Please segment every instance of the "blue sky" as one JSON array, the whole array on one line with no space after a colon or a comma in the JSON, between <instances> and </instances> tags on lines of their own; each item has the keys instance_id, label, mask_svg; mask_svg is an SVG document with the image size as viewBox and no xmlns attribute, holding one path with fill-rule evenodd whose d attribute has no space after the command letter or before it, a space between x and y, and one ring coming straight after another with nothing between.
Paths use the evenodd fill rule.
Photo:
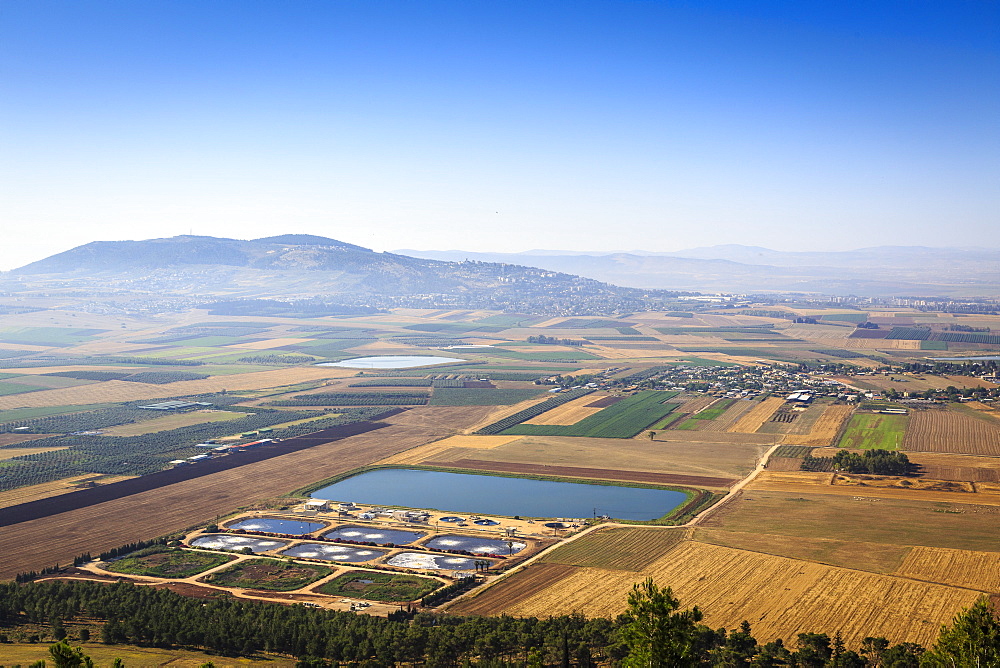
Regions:
<instances>
[{"instance_id":1,"label":"blue sky","mask_svg":"<svg viewBox=\"0 0 1000 668\"><path fill-rule=\"evenodd\" d=\"M4 0L0 6L0 270L90 241L196 234L250 238L291 232L321 234L382 250L400 248L514 251L539 249L666 251L720 243L742 243L788 250L837 250L884 244L1000 247L1000 2L765 1L746 2L342 1L94 1Z\"/></svg>"}]
</instances>

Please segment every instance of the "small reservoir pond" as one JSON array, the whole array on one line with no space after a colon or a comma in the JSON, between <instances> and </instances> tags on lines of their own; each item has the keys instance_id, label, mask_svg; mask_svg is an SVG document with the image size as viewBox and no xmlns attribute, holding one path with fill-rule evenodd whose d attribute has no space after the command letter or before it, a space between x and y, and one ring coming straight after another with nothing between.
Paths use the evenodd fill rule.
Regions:
<instances>
[{"instance_id":1,"label":"small reservoir pond","mask_svg":"<svg viewBox=\"0 0 1000 668\"><path fill-rule=\"evenodd\" d=\"M359 474L313 492L311 496L319 499L357 502L376 505L388 505L508 516L585 518L595 514L630 520L651 520L664 516L688 498L684 493L670 490L575 483L409 469L380 469Z\"/></svg>"},{"instance_id":2,"label":"small reservoir pond","mask_svg":"<svg viewBox=\"0 0 1000 668\"><path fill-rule=\"evenodd\" d=\"M403 369L450 363L458 363L468 361L464 359L438 356L423 356L389 355L387 356L376 356L355 358L336 362L321 363L316 366L336 367L358 369Z\"/></svg>"},{"instance_id":3,"label":"small reservoir pond","mask_svg":"<svg viewBox=\"0 0 1000 668\"><path fill-rule=\"evenodd\" d=\"M385 551L375 549L351 547L318 543L302 543L281 552L281 554L287 556L319 559L352 563L369 561L384 555Z\"/></svg>"},{"instance_id":4,"label":"small reservoir pond","mask_svg":"<svg viewBox=\"0 0 1000 668\"><path fill-rule=\"evenodd\" d=\"M216 534L199 537L191 542L192 546L210 549L241 550L249 547L255 554L276 549L289 544L285 541L223 534Z\"/></svg>"},{"instance_id":5,"label":"small reservoir pond","mask_svg":"<svg viewBox=\"0 0 1000 668\"><path fill-rule=\"evenodd\" d=\"M228 525L229 529L249 531L257 531L290 535L303 535L321 529L327 525L323 523L273 518L250 518Z\"/></svg>"},{"instance_id":6,"label":"small reservoir pond","mask_svg":"<svg viewBox=\"0 0 1000 668\"><path fill-rule=\"evenodd\" d=\"M458 535L444 535L433 538L425 544L427 548L441 550L461 550L483 555L494 554L511 555L519 552L526 547L525 543L514 540L506 540Z\"/></svg>"},{"instance_id":7,"label":"small reservoir pond","mask_svg":"<svg viewBox=\"0 0 1000 668\"><path fill-rule=\"evenodd\" d=\"M402 545L410 543L426 535L425 533L391 529L377 529L372 527L354 526L343 526L324 534L324 538L347 540L359 542L370 542L383 545L391 543L395 545Z\"/></svg>"}]
</instances>

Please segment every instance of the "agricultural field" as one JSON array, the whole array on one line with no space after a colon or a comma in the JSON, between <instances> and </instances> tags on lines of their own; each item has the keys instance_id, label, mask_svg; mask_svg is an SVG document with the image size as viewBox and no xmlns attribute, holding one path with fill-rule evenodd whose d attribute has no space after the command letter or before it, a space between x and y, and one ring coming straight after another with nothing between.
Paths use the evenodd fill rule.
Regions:
<instances>
[{"instance_id":1,"label":"agricultural field","mask_svg":"<svg viewBox=\"0 0 1000 668\"><path fill-rule=\"evenodd\" d=\"M1000 593L1000 552L980 552L940 548L914 547L909 552L895 572L896 575L974 589L994 593Z\"/></svg>"},{"instance_id":2,"label":"agricultural field","mask_svg":"<svg viewBox=\"0 0 1000 668\"><path fill-rule=\"evenodd\" d=\"M583 538L569 542L546 554L540 561L546 563L583 567L604 568L640 572L647 565L665 555L685 538L685 530L666 530L646 528L607 528L592 532Z\"/></svg>"},{"instance_id":3,"label":"agricultural field","mask_svg":"<svg viewBox=\"0 0 1000 668\"><path fill-rule=\"evenodd\" d=\"M692 537L701 542L771 555L882 574L893 574L898 569L906 555L914 548L904 545L887 544L825 538L812 538L764 533L756 533L709 528L695 528Z\"/></svg>"},{"instance_id":4,"label":"agricultural field","mask_svg":"<svg viewBox=\"0 0 1000 668\"><path fill-rule=\"evenodd\" d=\"M63 450L69 446L57 446L55 447L18 447L14 448L10 447L5 447L0 450L0 462L20 456L38 454Z\"/></svg>"},{"instance_id":5,"label":"agricultural field","mask_svg":"<svg viewBox=\"0 0 1000 668\"><path fill-rule=\"evenodd\" d=\"M531 567L524 572L532 581L517 595L519 573L461 605L452 607L455 612L531 616L579 613L589 616L614 616L624 611L626 596L634 584L651 575L655 581L669 584L684 606L697 605L705 614L704 623L711 627L735 628L744 620L749 620L757 640L789 639L802 632L838 628L847 643L855 645L874 631L894 642L931 642L937 635L940 626L977 599L979 592L878 574L862 572L686 540L661 557L646 564L641 572L592 567L565 567L574 569L550 574L547 585L538 586L539 577L530 578ZM895 601L893 606L885 606L885 600Z\"/></svg>"},{"instance_id":6,"label":"agricultural field","mask_svg":"<svg viewBox=\"0 0 1000 668\"><path fill-rule=\"evenodd\" d=\"M555 425L564 426L573 425L585 418L592 416L607 406L603 405L594 406L595 403L601 403L603 398L595 395L586 395L547 411L521 423L528 425Z\"/></svg>"},{"instance_id":7,"label":"agricultural field","mask_svg":"<svg viewBox=\"0 0 1000 668\"><path fill-rule=\"evenodd\" d=\"M555 425L521 424L507 428L502 433L509 434L567 436L606 438L632 438L673 411L678 404L665 402L677 394L671 392L643 391L568 426Z\"/></svg>"},{"instance_id":8,"label":"agricultural field","mask_svg":"<svg viewBox=\"0 0 1000 668\"><path fill-rule=\"evenodd\" d=\"M571 466L588 468L712 477L733 480L746 475L752 470L757 459L767 449L763 445L702 442L698 443L664 443L642 438L624 442L618 439L607 439L553 436L513 436L510 441L493 444L487 449L472 451L468 449L437 449L438 443L431 445L423 462L433 461L442 462L471 458L485 464L492 463L526 464L540 466ZM484 437L458 437L479 439Z\"/></svg>"},{"instance_id":9,"label":"agricultural field","mask_svg":"<svg viewBox=\"0 0 1000 668\"><path fill-rule=\"evenodd\" d=\"M981 482L1000 482L1000 458L925 452L911 452L906 453L911 463L919 466L920 476L938 480L969 481L974 483Z\"/></svg>"},{"instance_id":10,"label":"agricultural field","mask_svg":"<svg viewBox=\"0 0 1000 668\"><path fill-rule=\"evenodd\" d=\"M117 573L168 578L186 578L234 560L236 556L216 554L171 548L152 548L108 563L103 569Z\"/></svg>"},{"instance_id":11,"label":"agricultural field","mask_svg":"<svg viewBox=\"0 0 1000 668\"><path fill-rule=\"evenodd\" d=\"M385 420L390 426L285 455L177 483L149 491L48 517L3 527L4 540L23 546L0 562L0 577L11 578L18 573L55 562L67 563L75 556L88 551L94 553L168 533L229 513L234 509L288 493L307 482L327 478L374 462L392 455L442 438L482 419L483 407L430 407L419 413L415 411L398 414ZM56 533L62 538L55 544L48 539ZM147 512L149 507L159 508L157 513Z\"/></svg>"},{"instance_id":12,"label":"agricultural field","mask_svg":"<svg viewBox=\"0 0 1000 668\"><path fill-rule=\"evenodd\" d=\"M510 389L458 388L436 387L430 401L430 405L437 406L484 406L513 405L533 398L540 395L541 391L537 389Z\"/></svg>"},{"instance_id":13,"label":"agricultural field","mask_svg":"<svg viewBox=\"0 0 1000 668\"><path fill-rule=\"evenodd\" d=\"M276 591L294 591L332 573L333 569L320 565L295 563L283 560L265 559L248 559L204 577L203 581L217 586Z\"/></svg>"},{"instance_id":14,"label":"agricultural field","mask_svg":"<svg viewBox=\"0 0 1000 668\"><path fill-rule=\"evenodd\" d=\"M354 570L343 574L316 587L314 591L328 595L344 597L351 597L382 602L398 602L402 603L416 601L442 586L442 582L428 578L410 575L358 570Z\"/></svg>"},{"instance_id":15,"label":"agricultural field","mask_svg":"<svg viewBox=\"0 0 1000 668\"><path fill-rule=\"evenodd\" d=\"M785 405L785 400L777 397L768 397L754 406L730 427L728 431L738 433L756 433L773 415L778 410Z\"/></svg>"},{"instance_id":16,"label":"agricultural field","mask_svg":"<svg viewBox=\"0 0 1000 668\"><path fill-rule=\"evenodd\" d=\"M832 444L844 423L853 413L853 407L848 405L827 405L823 412L810 427L808 433L790 433L783 436L782 443L791 445L814 446L820 447Z\"/></svg>"},{"instance_id":17,"label":"agricultural field","mask_svg":"<svg viewBox=\"0 0 1000 668\"><path fill-rule=\"evenodd\" d=\"M870 413L858 413L853 416L844 433L837 445L841 448L854 449L875 449L898 450L903 440L903 436L907 429L907 423L911 416Z\"/></svg>"},{"instance_id":18,"label":"agricultural field","mask_svg":"<svg viewBox=\"0 0 1000 668\"><path fill-rule=\"evenodd\" d=\"M1000 426L988 417L977 417L951 409L914 411L910 417L910 424L902 441L903 450L918 452L941 452L974 455L1000 456Z\"/></svg>"},{"instance_id":19,"label":"agricultural field","mask_svg":"<svg viewBox=\"0 0 1000 668\"><path fill-rule=\"evenodd\" d=\"M74 491L82 484L88 484L92 481L99 480L98 484L105 484L130 478L130 476L106 476L91 474L85 474L63 478L54 481L19 487L10 490L0 491L0 509L45 498L56 496Z\"/></svg>"},{"instance_id":20,"label":"agricultural field","mask_svg":"<svg viewBox=\"0 0 1000 668\"><path fill-rule=\"evenodd\" d=\"M762 534L807 539L828 539L852 543L937 547L989 552L1000 551L1000 506L982 504L977 497L986 495L908 492L910 498L881 495L872 489L843 488L843 494L831 494L835 487L808 484L772 486L754 484L746 488L738 501L724 507L701 523L701 527L751 534ZM920 501L921 495L934 497ZM828 478L830 474L811 474ZM949 503L940 498L953 499Z\"/></svg>"},{"instance_id":21,"label":"agricultural field","mask_svg":"<svg viewBox=\"0 0 1000 668\"><path fill-rule=\"evenodd\" d=\"M111 436L137 436L210 422L228 421L245 417L245 414L230 411L212 410L198 410L190 412L170 414L144 421L121 425L102 430L104 434Z\"/></svg>"}]
</instances>

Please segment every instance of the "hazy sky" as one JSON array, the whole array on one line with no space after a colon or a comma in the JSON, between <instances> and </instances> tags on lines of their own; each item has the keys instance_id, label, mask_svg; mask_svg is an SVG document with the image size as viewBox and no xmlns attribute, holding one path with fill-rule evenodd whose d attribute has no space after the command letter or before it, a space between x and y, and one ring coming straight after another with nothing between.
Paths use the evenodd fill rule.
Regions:
<instances>
[{"instance_id":1,"label":"hazy sky","mask_svg":"<svg viewBox=\"0 0 1000 668\"><path fill-rule=\"evenodd\" d=\"M325 235L382 250L400 248L516 251L537 248L664 251L721 243L755 244L783 250L847 249L880 244L1000 246L1000 3L995 0L867 0L709 1L321 0L128 0L1 0L0 5L0 269L8 269L91 240L137 239L189 233L247 238L294 232Z\"/></svg>"}]
</instances>

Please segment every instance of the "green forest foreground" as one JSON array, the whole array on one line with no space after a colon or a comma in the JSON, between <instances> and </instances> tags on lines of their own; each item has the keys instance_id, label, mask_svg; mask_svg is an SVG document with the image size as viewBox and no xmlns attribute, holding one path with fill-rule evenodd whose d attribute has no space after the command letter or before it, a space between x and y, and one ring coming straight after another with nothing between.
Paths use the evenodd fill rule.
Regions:
<instances>
[{"instance_id":1,"label":"green forest foreground","mask_svg":"<svg viewBox=\"0 0 1000 668\"><path fill-rule=\"evenodd\" d=\"M232 599L201 601L169 592L122 582L109 585L85 581L51 581L25 584L5 583L0 586L0 644L12 641L12 635L43 628L60 642L50 648L48 663L38 662L32 666L94 666L83 652L67 644L66 622L96 621L103 643L200 649L226 656L252 657L263 652L296 657L298 666L317 667L345 664L375 667L411 664L434 666L614 666L659 668L697 666L720 667L880 667L887 668L1000 666L1000 624L985 597L943 629L932 648L909 644L891 646L884 638L866 638L859 648L846 648L838 633L802 633L794 641L794 651L780 640L759 645L746 621L736 630L713 630L699 623L703 617L697 608L683 610L669 588L661 589L650 580L636 585L629 596L627 612L615 620L564 616L545 619L501 617L462 617L401 611L387 618Z\"/></svg>"}]
</instances>

